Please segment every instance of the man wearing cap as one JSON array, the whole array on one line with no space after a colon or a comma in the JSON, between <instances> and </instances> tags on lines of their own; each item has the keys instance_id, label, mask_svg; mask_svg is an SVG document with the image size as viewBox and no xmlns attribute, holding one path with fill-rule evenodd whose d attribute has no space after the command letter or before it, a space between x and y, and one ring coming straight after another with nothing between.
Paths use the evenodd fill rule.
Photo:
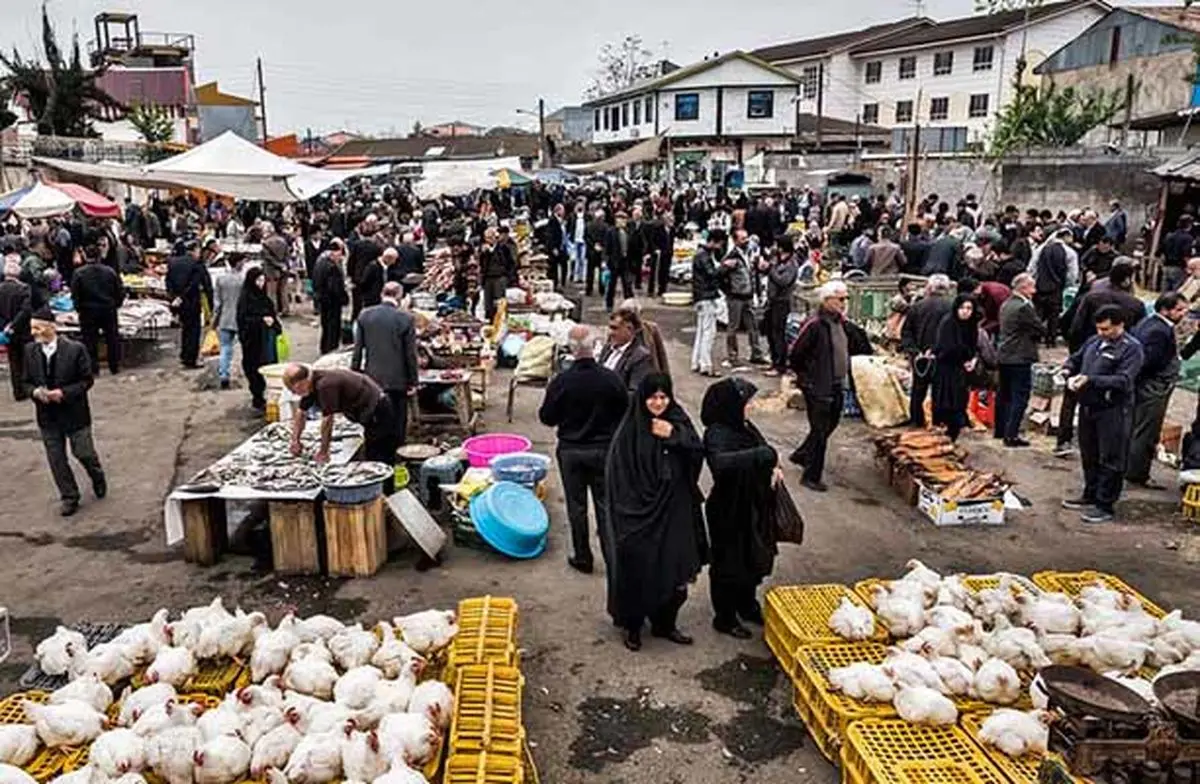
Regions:
<instances>
[{"instance_id":1,"label":"man wearing cap","mask_svg":"<svg viewBox=\"0 0 1200 784\"><path fill-rule=\"evenodd\" d=\"M106 480L92 440L90 411L86 394L93 384L92 365L86 350L81 344L58 336L53 314L48 307L43 307L32 314L30 327L34 342L25 347L23 382L26 393L34 399L37 421L54 480L62 499L61 513L64 517L74 515L79 506L80 492L67 456L67 446L88 473L96 498L103 498L107 491Z\"/></svg>"},{"instance_id":2,"label":"man wearing cap","mask_svg":"<svg viewBox=\"0 0 1200 784\"><path fill-rule=\"evenodd\" d=\"M202 322L201 295L206 295L210 303L214 300L211 280L207 270L200 261L198 244L194 238L184 243L183 253L169 259L165 283L166 291L172 298L172 307L178 315L181 327L180 344L180 360L185 368L193 369L199 367L198 362Z\"/></svg>"}]
</instances>

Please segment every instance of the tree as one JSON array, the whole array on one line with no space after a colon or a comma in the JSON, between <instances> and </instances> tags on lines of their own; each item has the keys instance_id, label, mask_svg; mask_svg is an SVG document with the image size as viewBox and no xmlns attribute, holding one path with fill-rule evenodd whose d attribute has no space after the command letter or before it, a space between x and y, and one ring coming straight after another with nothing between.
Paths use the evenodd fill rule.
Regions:
<instances>
[{"instance_id":1,"label":"tree","mask_svg":"<svg viewBox=\"0 0 1200 784\"><path fill-rule=\"evenodd\" d=\"M976 0L975 5L976 12L992 14L1004 11L1031 9L1039 7L1043 4L1043 0Z\"/></svg>"},{"instance_id":2,"label":"tree","mask_svg":"<svg viewBox=\"0 0 1200 784\"><path fill-rule=\"evenodd\" d=\"M8 109L13 96L11 91L3 81L0 81L0 131L4 130L15 123L19 119L17 115Z\"/></svg>"},{"instance_id":3,"label":"tree","mask_svg":"<svg viewBox=\"0 0 1200 784\"><path fill-rule=\"evenodd\" d=\"M420 121L421 120L415 120L413 124L410 136L413 137L419 137L423 135L424 131L424 127Z\"/></svg>"},{"instance_id":4,"label":"tree","mask_svg":"<svg viewBox=\"0 0 1200 784\"><path fill-rule=\"evenodd\" d=\"M598 54L598 65L592 85L585 91L584 98L590 100L624 89L643 79L653 78L654 72L653 52L645 45L640 35L629 35L617 44L610 43L603 45Z\"/></svg>"},{"instance_id":5,"label":"tree","mask_svg":"<svg viewBox=\"0 0 1200 784\"><path fill-rule=\"evenodd\" d=\"M165 108L146 104L136 104L131 106L126 116L129 122L145 141L151 144L160 144L172 141L174 136L174 124L169 112Z\"/></svg>"},{"instance_id":6,"label":"tree","mask_svg":"<svg viewBox=\"0 0 1200 784\"><path fill-rule=\"evenodd\" d=\"M14 48L10 56L0 53L0 63L8 73L0 78L0 89L23 98L37 124L39 134L81 137L97 136L92 122L100 118L104 108L124 111L125 107L106 93L95 83L104 69L90 70L84 68L78 35L73 36L70 60L64 59L44 2L42 8L42 42L46 64L42 64L38 59L27 60Z\"/></svg>"},{"instance_id":7,"label":"tree","mask_svg":"<svg viewBox=\"0 0 1200 784\"><path fill-rule=\"evenodd\" d=\"M998 112L990 138L990 153L998 157L1016 149L1034 147L1066 147L1076 144L1092 129L1108 121L1125 108L1126 100L1125 91L1119 89L1109 92L1100 89L1085 93L1070 86L1060 90L1053 83L1041 88L1023 83L1024 62L1019 61L1013 84L1013 99Z\"/></svg>"}]
</instances>

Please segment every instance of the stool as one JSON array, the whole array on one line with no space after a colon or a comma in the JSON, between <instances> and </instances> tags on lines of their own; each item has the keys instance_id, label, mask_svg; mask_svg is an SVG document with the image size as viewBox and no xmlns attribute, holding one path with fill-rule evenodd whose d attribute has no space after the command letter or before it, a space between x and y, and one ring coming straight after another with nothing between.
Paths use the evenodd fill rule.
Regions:
<instances>
[{"instance_id":1,"label":"stool","mask_svg":"<svg viewBox=\"0 0 1200 784\"><path fill-rule=\"evenodd\" d=\"M1183 495L1182 504L1182 512L1184 517L1195 522L1200 522L1200 484L1188 484Z\"/></svg>"},{"instance_id":2,"label":"stool","mask_svg":"<svg viewBox=\"0 0 1200 784\"><path fill-rule=\"evenodd\" d=\"M449 455L440 455L424 461L420 466L417 493L425 507L432 512L441 508L441 497L440 486L444 484L455 484L461 480L465 472L462 461Z\"/></svg>"},{"instance_id":3,"label":"stool","mask_svg":"<svg viewBox=\"0 0 1200 784\"><path fill-rule=\"evenodd\" d=\"M327 559L327 573L332 576L353 576L362 577L374 575L387 559L387 540L384 513L383 499L380 495L373 500L362 504L347 505L325 502L324 507Z\"/></svg>"},{"instance_id":4,"label":"stool","mask_svg":"<svg viewBox=\"0 0 1200 784\"><path fill-rule=\"evenodd\" d=\"M228 549L228 535L224 500L217 498L186 499L180 502L184 529L184 561L204 566L214 565L224 551Z\"/></svg>"},{"instance_id":5,"label":"stool","mask_svg":"<svg viewBox=\"0 0 1200 784\"><path fill-rule=\"evenodd\" d=\"M517 386L527 386L545 389L549 382L549 378L519 378L514 374L509 381L506 410L507 420L510 424L513 420L513 414L515 393Z\"/></svg>"},{"instance_id":6,"label":"stool","mask_svg":"<svg viewBox=\"0 0 1200 784\"><path fill-rule=\"evenodd\" d=\"M319 574L321 570L318 529L316 518L316 504L312 501L268 501L270 535L273 560L273 571L282 574Z\"/></svg>"}]
</instances>

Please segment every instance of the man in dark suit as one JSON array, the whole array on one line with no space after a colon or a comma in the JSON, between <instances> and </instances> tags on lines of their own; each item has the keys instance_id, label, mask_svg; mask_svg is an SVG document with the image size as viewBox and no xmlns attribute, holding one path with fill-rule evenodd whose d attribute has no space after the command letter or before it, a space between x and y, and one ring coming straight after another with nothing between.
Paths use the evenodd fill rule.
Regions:
<instances>
[{"instance_id":1,"label":"man in dark suit","mask_svg":"<svg viewBox=\"0 0 1200 784\"><path fill-rule=\"evenodd\" d=\"M4 257L3 281L0 285L0 327L7 339L9 373L15 401L26 400L27 394L23 384L23 374L25 349L30 340L31 291L28 285L20 281L21 270L20 257L14 252Z\"/></svg>"},{"instance_id":2,"label":"man in dark suit","mask_svg":"<svg viewBox=\"0 0 1200 784\"><path fill-rule=\"evenodd\" d=\"M910 424L915 427L925 427L924 404L932 385L933 361L932 353L941 319L952 310L953 302L950 296L951 281L947 276L938 274L930 277L926 284L924 296L911 306L905 318L901 333L901 349L909 359L912 367L912 380L910 394Z\"/></svg>"},{"instance_id":3,"label":"man in dark suit","mask_svg":"<svg viewBox=\"0 0 1200 784\"><path fill-rule=\"evenodd\" d=\"M304 243L305 272L309 280L313 280L316 263L329 246L329 241L322 226L314 226L311 231L308 238Z\"/></svg>"},{"instance_id":4,"label":"man in dark suit","mask_svg":"<svg viewBox=\"0 0 1200 784\"><path fill-rule=\"evenodd\" d=\"M605 212L601 209L597 209L594 213L591 221L587 223L585 231L587 246L587 254L585 296L592 296L596 277L604 261L605 241L609 227L605 220Z\"/></svg>"},{"instance_id":5,"label":"man in dark suit","mask_svg":"<svg viewBox=\"0 0 1200 784\"><path fill-rule=\"evenodd\" d=\"M654 297L656 292L661 295L666 293L669 280L670 267L673 260L672 213L665 210L657 213L655 217L646 224L645 233L647 246L645 250L649 258L649 270L648 295Z\"/></svg>"},{"instance_id":6,"label":"man in dark suit","mask_svg":"<svg viewBox=\"0 0 1200 784\"><path fill-rule=\"evenodd\" d=\"M609 341L602 350L598 360L599 364L616 373L621 379L630 394L634 391L642 379L654 369L652 356L648 348L636 339L641 330L641 322L637 313L630 309L618 309L611 314L609 322Z\"/></svg>"},{"instance_id":7,"label":"man in dark suit","mask_svg":"<svg viewBox=\"0 0 1200 784\"><path fill-rule=\"evenodd\" d=\"M364 309L358 317L351 367L354 371L364 372L377 383L391 401L395 415L397 430L397 443L403 445L406 438L408 396L416 393L419 379L415 327L412 317L398 308L402 290L399 283L390 280L383 288L381 303ZM366 355L365 364L363 360L364 350Z\"/></svg>"},{"instance_id":8,"label":"man in dark suit","mask_svg":"<svg viewBox=\"0 0 1200 784\"><path fill-rule=\"evenodd\" d=\"M1020 429L1032 390L1032 367L1039 359L1038 346L1045 329L1032 301L1036 291L1036 283L1029 273L1021 273L1014 278L1011 296L1001 304L999 318L999 338L997 355L999 366L999 386L994 423L994 437L1002 440L1007 447L1028 447L1030 443L1020 437Z\"/></svg>"},{"instance_id":9,"label":"man in dark suit","mask_svg":"<svg viewBox=\"0 0 1200 784\"><path fill-rule=\"evenodd\" d=\"M609 272L609 281L605 293L606 308L611 312L614 304L616 288L619 282L622 288L624 298L634 297L634 275L642 260L642 242L640 234L628 226L628 216L623 212L618 212L615 218L615 225L606 232L604 242L604 260Z\"/></svg>"},{"instance_id":10,"label":"man in dark suit","mask_svg":"<svg viewBox=\"0 0 1200 784\"><path fill-rule=\"evenodd\" d=\"M34 342L25 347L23 382L26 391L35 403L37 421L50 467L62 501L61 513L64 517L74 515L79 508L80 492L68 459L67 446L88 473L96 498L103 498L107 491L106 480L92 440L90 411L86 394L94 382L88 353L81 344L58 336L53 314L47 306L32 315L31 328Z\"/></svg>"},{"instance_id":11,"label":"man in dark suit","mask_svg":"<svg viewBox=\"0 0 1200 784\"><path fill-rule=\"evenodd\" d=\"M406 294L418 286L416 282L408 282L410 275L424 275L425 269L425 250L415 242L415 236L413 232L404 232L401 244L397 247L398 257L397 263L390 271L390 277L401 283L403 290Z\"/></svg>"},{"instance_id":12,"label":"man in dark suit","mask_svg":"<svg viewBox=\"0 0 1200 784\"><path fill-rule=\"evenodd\" d=\"M369 262L360 269L355 288L360 304L364 308L379 304L381 301L383 288L390 276L390 270L399 258L396 248L390 247L383 251L378 258ZM358 312L354 312L352 317L357 318Z\"/></svg>"},{"instance_id":13,"label":"man in dark suit","mask_svg":"<svg viewBox=\"0 0 1200 784\"><path fill-rule=\"evenodd\" d=\"M209 273L200 261L198 243L193 239L184 244L183 253L169 259L165 283L166 292L172 297L172 306L178 315L181 327L180 346L180 360L185 368L192 369L199 367L198 362L202 321L202 296L207 296L210 304L213 300L213 289Z\"/></svg>"},{"instance_id":14,"label":"man in dark suit","mask_svg":"<svg viewBox=\"0 0 1200 784\"><path fill-rule=\"evenodd\" d=\"M314 265L312 273L313 299L320 318L320 353L324 354L336 350L341 343L342 327L342 309L349 302L342 265L345 254L345 247L342 240L334 238L330 243L328 249L319 256Z\"/></svg>"},{"instance_id":15,"label":"man in dark suit","mask_svg":"<svg viewBox=\"0 0 1200 784\"><path fill-rule=\"evenodd\" d=\"M567 269L568 263L565 240L566 232L565 217L565 209L561 203L554 206L552 213L543 229L542 240L548 259L547 271L549 279L554 283L556 289L565 284L567 277Z\"/></svg>"},{"instance_id":16,"label":"man in dark suit","mask_svg":"<svg viewBox=\"0 0 1200 784\"><path fill-rule=\"evenodd\" d=\"M1127 482L1160 490L1163 486L1151 481L1151 470L1170 398L1179 375L1180 365L1175 329L1188 313L1188 303L1178 292L1167 292L1157 298L1154 315L1147 316L1134 327L1130 333L1142 343L1144 359L1142 367L1135 383L1131 440L1125 476Z\"/></svg>"},{"instance_id":17,"label":"man in dark suit","mask_svg":"<svg viewBox=\"0 0 1200 784\"><path fill-rule=\"evenodd\" d=\"M82 341L91 359L93 375L99 375L99 357L98 352L99 332L103 330L109 371L114 375L119 372L120 340L118 328L118 311L125 299L124 286L118 274L105 264L96 245L89 245L84 249L85 264L76 270L71 282L72 300L78 315Z\"/></svg>"}]
</instances>

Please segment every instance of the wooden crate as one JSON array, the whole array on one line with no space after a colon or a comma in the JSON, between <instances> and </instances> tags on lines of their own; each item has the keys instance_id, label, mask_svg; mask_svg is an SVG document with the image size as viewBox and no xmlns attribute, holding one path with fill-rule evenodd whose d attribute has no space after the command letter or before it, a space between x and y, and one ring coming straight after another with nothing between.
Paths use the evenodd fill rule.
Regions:
<instances>
[{"instance_id":1,"label":"wooden crate","mask_svg":"<svg viewBox=\"0 0 1200 784\"><path fill-rule=\"evenodd\" d=\"M268 505L270 532L274 571L283 574L318 574L321 570L316 513L316 504L312 501L270 501Z\"/></svg>"},{"instance_id":2,"label":"wooden crate","mask_svg":"<svg viewBox=\"0 0 1200 784\"><path fill-rule=\"evenodd\" d=\"M370 576L376 573L387 559L387 540L383 498L379 497L365 504L345 505L326 502L324 507L327 559L327 571L329 575L357 576Z\"/></svg>"},{"instance_id":3,"label":"wooden crate","mask_svg":"<svg viewBox=\"0 0 1200 784\"><path fill-rule=\"evenodd\" d=\"M184 560L203 566L213 566L228 547L228 535L226 523L224 502L220 499L210 498L181 500L181 507L184 530Z\"/></svg>"}]
</instances>

